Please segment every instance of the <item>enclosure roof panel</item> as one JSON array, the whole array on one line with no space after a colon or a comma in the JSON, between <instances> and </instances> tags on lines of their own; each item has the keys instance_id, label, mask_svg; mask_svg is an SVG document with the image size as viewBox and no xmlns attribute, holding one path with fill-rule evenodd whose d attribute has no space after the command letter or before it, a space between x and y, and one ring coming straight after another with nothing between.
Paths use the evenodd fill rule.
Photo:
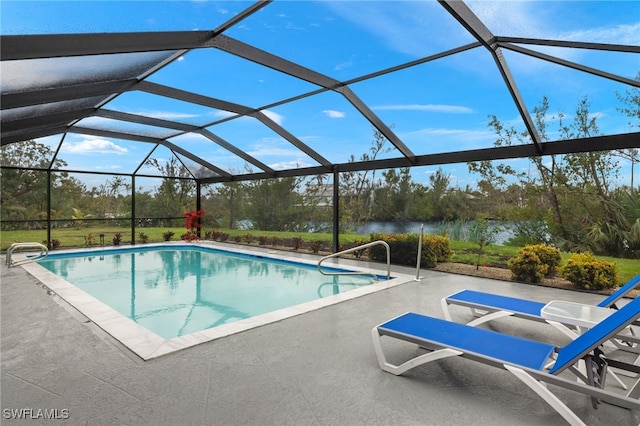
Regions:
<instances>
[{"instance_id":1,"label":"enclosure roof panel","mask_svg":"<svg viewBox=\"0 0 640 426\"><path fill-rule=\"evenodd\" d=\"M452 163L606 149L639 147L638 124L624 114L620 99L640 90L640 2L614 1L281 1L146 2L14 1L1 3L0 68L0 134L2 146L42 138L69 139L62 143L60 156L82 153L87 161L66 161L72 168L115 170L127 163L124 169L142 175L156 175L161 154L186 167L189 176L203 182L213 182ZM570 136L539 131L537 111L544 100L554 115L571 118L579 101L586 100L599 123L599 135L574 133ZM521 146L496 146L496 136L488 126L493 116L520 134ZM123 152L137 152L136 162L124 162ZM56 163L56 169L64 170L65 163Z\"/></svg>"}]
</instances>

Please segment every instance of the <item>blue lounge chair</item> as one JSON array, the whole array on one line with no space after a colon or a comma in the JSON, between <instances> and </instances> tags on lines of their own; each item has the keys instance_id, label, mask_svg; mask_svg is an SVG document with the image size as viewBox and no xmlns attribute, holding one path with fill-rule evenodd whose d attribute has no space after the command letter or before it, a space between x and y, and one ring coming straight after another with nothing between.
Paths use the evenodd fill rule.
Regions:
<instances>
[{"instance_id":1,"label":"blue lounge chair","mask_svg":"<svg viewBox=\"0 0 640 426\"><path fill-rule=\"evenodd\" d=\"M452 320L448 305L459 305L469 307L478 318L467 324L475 326L501 317L510 316L550 323L573 339L576 333L555 321L549 321L542 316L542 310L546 305L546 303L470 290L464 290L441 299L441 303L444 315L447 320ZM640 274L632 279L609 296L595 306L604 308L615 308L618 301L640 284Z\"/></svg>"},{"instance_id":2,"label":"blue lounge chair","mask_svg":"<svg viewBox=\"0 0 640 426\"><path fill-rule=\"evenodd\" d=\"M571 425L584 425L582 420L545 385L551 384L590 396L593 403L603 401L628 409L640 410L640 402L637 398L638 385L637 382L627 396L604 389L607 365L638 373L640 367L607 359L599 349L601 345L640 317L640 298L636 298L561 348L548 344L410 312L372 328L372 340L380 368L395 375L400 375L413 368L426 363L453 356L458 356L509 371L542 398ZM391 364L386 359L381 342L383 336L416 344L430 351L398 365ZM579 381L558 376L566 370L578 376ZM586 376L576 366L581 359L587 363ZM547 371L546 367L551 361L553 366ZM594 367L599 374L593 376Z\"/></svg>"}]
</instances>

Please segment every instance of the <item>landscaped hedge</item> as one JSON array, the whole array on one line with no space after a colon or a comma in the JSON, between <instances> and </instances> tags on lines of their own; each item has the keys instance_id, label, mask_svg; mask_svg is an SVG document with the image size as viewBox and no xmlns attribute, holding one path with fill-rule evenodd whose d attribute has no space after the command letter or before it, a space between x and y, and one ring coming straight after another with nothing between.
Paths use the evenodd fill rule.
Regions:
<instances>
[{"instance_id":1,"label":"landscaped hedge","mask_svg":"<svg viewBox=\"0 0 640 426\"><path fill-rule=\"evenodd\" d=\"M419 239L419 235L415 233L411 234L390 234L372 233L370 239L372 241L382 240L389 244L391 263L401 265L415 266L417 263L417 252ZM427 235L423 236L421 255L421 266L429 268L433 268L439 262L447 262L451 257L453 253L450 247L449 239L443 236ZM369 255L372 260L377 261L386 262L386 248L381 245L377 245L370 248Z\"/></svg>"},{"instance_id":2,"label":"landscaped hedge","mask_svg":"<svg viewBox=\"0 0 640 426\"><path fill-rule=\"evenodd\" d=\"M599 290L613 288L617 287L618 283L616 267L614 263L598 260L590 252L586 252L572 255L562 269L562 276L569 281L578 287L588 290Z\"/></svg>"}]
</instances>

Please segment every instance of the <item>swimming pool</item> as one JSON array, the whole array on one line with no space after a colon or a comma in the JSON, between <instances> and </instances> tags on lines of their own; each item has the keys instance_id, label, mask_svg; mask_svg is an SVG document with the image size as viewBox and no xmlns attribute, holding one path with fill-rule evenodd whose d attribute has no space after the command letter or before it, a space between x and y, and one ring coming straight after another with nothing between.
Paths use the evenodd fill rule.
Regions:
<instances>
[{"instance_id":1,"label":"swimming pool","mask_svg":"<svg viewBox=\"0 0 640 426\"><path fill-rule=\"evenodd\" d=\"M316 265L261 252L257 254L248 250L228 251L205 243L152 245L141 247L86 251L80 250L52 254L42 262L22 265L26 270L97 325L145 360L177 350L362 295L410 280L403 277L375 281L365 276L345 276L331 277L320 274ZM327 265L335 270L347 270L342 267Z\"/></svg>"}]
</instances>

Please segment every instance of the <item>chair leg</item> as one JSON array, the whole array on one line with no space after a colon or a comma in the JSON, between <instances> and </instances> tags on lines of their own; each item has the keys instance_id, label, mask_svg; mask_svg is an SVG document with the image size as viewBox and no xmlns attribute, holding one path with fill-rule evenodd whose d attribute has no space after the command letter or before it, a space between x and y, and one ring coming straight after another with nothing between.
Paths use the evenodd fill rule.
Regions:
<instances>
[{"instance_id":1,"label":"chair leg","mask_svg":"<svg viewBox=\"0 0 640 426\"><path fill-rule=\"evenodd\" d=\"M441 305L445 319L449 321L451 321L451 316L449 310L449 305L447 302L447 298L445 297L441 299Z\"/></svg>"},{"instance_id":2,"label":"chair leg","mask_svg":"<svg viewBox=\"0 0 640 426\"><path fill-rule=\"evenodd\" d=\"M513 374L537 394L559 414L572 426L586 426L584 422L571 410L554 394L542 383L531 376L521 369L510 365L505 364L504 367Z\"/></svg>"},{"instance_id":3,"label":"chair leg","mask_svg":"<svg viewBox=\"0 0 640 426\"><path fill-rule=\"evenodd\" d=\"M546 320L546 322L564 334L572 340L574 340L581 334L571 329L565 325L559 322L548 320Z\"/></svg>"},{"instance_id":4,"label":"chair leg","mask_svg":"<svg viewBox=\"0 0 640 426\"><path fill-rule=\"evenodd\" d=\"M382 337L378 332L377 326L372 329L372 339L374 348L380 368L385 371L395 375L400 375L409 370L423 364L445 358L462 355L464 353L448 348L433 351L413 358L399 365L392 364L387 361L380 342Z\"/></svg>"},{"instance_id":5,"label":"chair leg","mask_svg":"<svg viewBox=\"0 0 640 426\"><path fill-rule=\"evenodd\" d=\"M470 308L473 316L477 318L466 324L472 326L476 326L484 323L490 321L500 318L514 315L514 312L504 311L499 311L491 312L482 310L478 310L474 308ZM449 308L449 304L447 301L447 297L441 298L441 305L443 312L444 318L449 321L453 321L451 315Z\"/></svg>"},{"instance_id":6,"label":"chair leg","mask_svg":"<svg viewBox=\"0 0 640 426\"><path fill-rule=\"evenodd\" d=\"M465 324L474 327L487 322L497 319L514 315L512 312L506 311L498 311L486 314Z\"/></svg>"}]
</instances>

